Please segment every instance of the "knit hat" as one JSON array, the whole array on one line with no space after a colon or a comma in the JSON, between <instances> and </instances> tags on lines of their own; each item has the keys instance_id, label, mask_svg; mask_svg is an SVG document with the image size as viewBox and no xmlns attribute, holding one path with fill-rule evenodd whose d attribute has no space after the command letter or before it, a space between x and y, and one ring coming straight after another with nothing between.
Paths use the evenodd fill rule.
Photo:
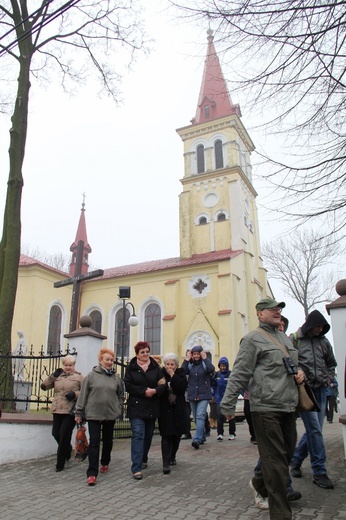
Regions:
<instances>
[{"instance_id":1,"label":"knit hat","mask_svg":"<svg viewBox=\"0 0 346 520\"><path fill-rule=\"evenodd\" d=\"M199 352L199 353L203 351L203 350L202 346L194 346L193 348L192 346L191 353L198 352Z\"/></svg>"}]
</instances>

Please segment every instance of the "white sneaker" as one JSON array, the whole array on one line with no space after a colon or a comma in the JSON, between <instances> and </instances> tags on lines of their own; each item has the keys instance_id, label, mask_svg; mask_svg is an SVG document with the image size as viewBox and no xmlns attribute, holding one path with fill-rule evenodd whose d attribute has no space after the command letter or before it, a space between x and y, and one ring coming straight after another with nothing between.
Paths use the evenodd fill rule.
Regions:
<instances>
[{"instance_id":1,"label":"white sneaker","mask_svg":"<svg viewBox=\"0 0 346 520\"><path fill-rule=\"evenodd\" d=\"M235 435L231 434L228 436L228 440L235 440Z\"/></svg>"},{"instance_id":2,"label":"white sneaker","mask_svg":"<svg viewBox=\"0 0 346 520\"><path fill-rule=\"evenodd\" d=\"M217 436L217 440L220 441L224 440L223 439L223 434L222 436L221 434Z\"/></svg>"},{"instance_id":3,"label":"white sneaker","mask_svg":"<svg viewBox=\"0 0 346 520\"><path fill-rule=\"evenodd\" d=\"M264 510L269 510L269 506L268 499L269 498L261 496L255 489L252 483L252 479L250 479L249 483L249 487L252 492L253 492L254 496L255 504L259 509Z\"/></svg>"}]
</instances>

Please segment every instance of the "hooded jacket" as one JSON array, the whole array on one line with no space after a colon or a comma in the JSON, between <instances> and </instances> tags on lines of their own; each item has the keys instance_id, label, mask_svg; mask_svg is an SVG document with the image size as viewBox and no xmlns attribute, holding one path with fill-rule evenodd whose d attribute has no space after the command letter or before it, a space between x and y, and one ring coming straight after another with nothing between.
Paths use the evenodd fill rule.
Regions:
<instances>
[{"instance_id":1,"label":"hooded jacket","mask_svg":"<svg viewBox=\"0 0 346 520\"><path fill-rule=\"evenodd\" d=\"M198 361L190 360L191 361L184 360L181 366L184 372L188 377L187 399L192 401L209 400L212 398L211 381L211 376L215 369L214 366L208 358L202 359L201 357Z\"/></svg>"},{"instance_id":2,"label":"hooded jacket","mask_svg":"<svg viewBox=\"0 0 346 520\"><path fill-rule=\"evenodd\" d=\"M212 385L214 400L218 405L221 401L225 392L226 388L231 372L229 369L229 362L227 357L221 357L218 363L218 368L222 364L226 365L226 369L223 373L221 370L217 371L213 380Z\"/></svg>"},{"instance_id":3,"label":"hooded jacket","mask_svg":"<svg viewBox=\"0 0 346 520\"><path fill-rule=\"evenodd\" d=\"M88 373L83 382L81 390L77 400L75 417L84 417L88 420L104 421L109 420L115 420L121 416L124 399L124 386L118 373L107 374L100 366L96 366Z\"/></svg>"},{"instance_id":4,"label":"hooded jacket","mask_svg":"<svg viewBox=\"0 0 346 520\"><path fill-rule=\"evenodd\" d=\"M298 352L299 367L304 371L308 383L314 388L318 388L322 386L327 387L329 383L333 381L335 376L335 368L337 364L332 347L325 335L330 329L330 326L322 314L318 310L314 310L308 316L305 322L302 326L296 333L290 335L290 338ZM317 337L311 337L311 330L318 326L324 327L321 332Z\"/></svg>"}]
</instances>

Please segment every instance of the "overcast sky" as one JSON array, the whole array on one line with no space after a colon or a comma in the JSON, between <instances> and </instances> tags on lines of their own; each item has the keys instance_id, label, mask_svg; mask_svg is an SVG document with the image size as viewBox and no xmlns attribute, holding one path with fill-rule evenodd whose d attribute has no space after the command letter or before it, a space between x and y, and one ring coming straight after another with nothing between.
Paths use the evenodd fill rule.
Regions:
<instances>
[{"instance_id":1,"label":"overcast sky","mask_svg":"<svg viewBox=\"0 0 346 520\"><path fill-rule=\"evenodd\" d=\"M206 28L189 27L173 21L167 14L158 11L157 5L165 6L165 1L146 0L148 15L146 22L147 31L156 40L153 51L148 57L140 56L122 83L122 104L118 106L106 97L98 98L94 86L83 87L73 99L62 93L57 83L52 83L46 91L38 88L34 82L30 95L29 129L24 167L24 183L22 207L22 243L45 252L69 254L69 247L74 240L82 202L82 193L86 194L86 218L88 237L92 250L89 260L93 268L106 268L148 260L179 256L179 193L183 190L179 181L183 176L183 144L175 130L188 124L195 114L207 45ZM0 220L3 214L8 172L9 118L0 117ZM278 223L262 209L268 195L254 171L254 183L259 195L257 200L260 210L260 231L262 241L272 239L278 233ZM257 124L242 106L242 100L231 94L233 103L240 103L243 113L242 120L256 146L264 146L263 135L257 130L252 130ZM304 322L302 310L291 302L293 311L286 313L292 324L292 330ZM277 298L285 296L276 282L273 286Z\"/></svg>"}]
</instances>

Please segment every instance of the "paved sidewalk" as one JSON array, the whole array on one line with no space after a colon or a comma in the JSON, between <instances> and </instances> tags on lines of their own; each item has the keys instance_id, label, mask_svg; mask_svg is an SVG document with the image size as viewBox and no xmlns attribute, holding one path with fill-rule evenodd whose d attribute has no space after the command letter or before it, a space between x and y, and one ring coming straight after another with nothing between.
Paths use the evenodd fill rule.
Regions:
<instances>
[{"instance_id":1,"label":"paved sidewalk","mask_svg":"<svg viewBox=\"0 0 346 520\"><path fill-rule=\"evenodd\" d=\"M55 473L55 457L33 461L0 466L0 520L77 520L87 518L93 520L163 520L167 519L182 520L269 520L269 514L256 508L248 485L257 457L257 448L250 443L247 423L237 424L237 440L217 442L215 429L204 446L195 451L191 446L191 441L183 440L178 455L177 466L173 467L170 475L163 475L160 450L160 437L156 435L149 456L149 464L142 481L135 481L130 474L130 440L115 440L109 474L99 475L96 487L87 487L85 473L88 462L78 463L74 460L68 462L65 470L60 473ZM324 429L328 460L329 477L335 482L335 490L323 490L313 484L309 464L304 463L302 479L294 479L294 487L302 492L304 498L292 504L295 520L337 520L346 519L346 472L341 427L336 416L334 424L326 423ZM298 419L298 433L302 434L302 423Z\"/></svg>"}]
</instances>

